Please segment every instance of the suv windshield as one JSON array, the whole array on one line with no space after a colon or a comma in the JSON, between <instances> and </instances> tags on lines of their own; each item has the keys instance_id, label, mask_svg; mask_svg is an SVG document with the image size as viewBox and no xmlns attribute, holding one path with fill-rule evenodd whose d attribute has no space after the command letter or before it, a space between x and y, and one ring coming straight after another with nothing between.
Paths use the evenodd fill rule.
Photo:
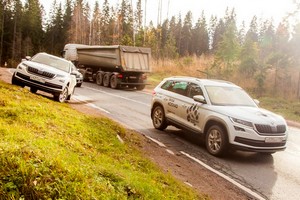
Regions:
<instances>
[{"instance_id":1,"label":"suv windshield","mask_svg":"<svg viewBox=\"0 0 300 200\"><path fill-rule=\"evenodd\" d=\"M50 56L43 54L37 54L30 60L32 61L47 65L48 65L57 69L61 70L65 72L69 72L70 70L70 63L69 63L66 61Z\"/></svg>"},{"instance_id":2,"label":"suv windshield","mask_svg":"<svg viewBox=\"0 0 300 200\"><path fill-rule=\"evenodd\" d=\"M240 88L231 87L213 86L205 86L206 89L212 105L237 106L244 106L257 107L253 100L245 91Z\"/></svg>"}]
</instances>

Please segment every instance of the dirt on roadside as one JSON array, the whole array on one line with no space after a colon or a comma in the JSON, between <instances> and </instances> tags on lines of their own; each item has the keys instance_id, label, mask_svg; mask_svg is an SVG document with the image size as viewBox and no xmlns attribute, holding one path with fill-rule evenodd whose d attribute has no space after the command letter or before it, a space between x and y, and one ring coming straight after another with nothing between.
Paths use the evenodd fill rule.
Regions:
<instances>
[{"instance_id":1,"label":"dirt on roadside","mask_svg":"<svg viewBox=\"0 0 300 200\"><path fill-rule=\"evenodd\" d=\"M167 152L165 148L161 147L147 138L142 136L141 139L141 145L138 146L143 153L161 168L164 172L173 175L177 179L190 187L194 188L200 195L207 195L208 199L221 200L230 200L234 199L245 200L254 199L243 191L226 180L215 174L193 161L184 156L178 152L174 152L174 155ZM83 113L94 116L103 116L99 110L89 107L83 103L79 103L73 100L69 102L73 108ZM11 74L7 68L0 68L0 79L8 83L11 83Z\"/></svg>"}]
</instances>

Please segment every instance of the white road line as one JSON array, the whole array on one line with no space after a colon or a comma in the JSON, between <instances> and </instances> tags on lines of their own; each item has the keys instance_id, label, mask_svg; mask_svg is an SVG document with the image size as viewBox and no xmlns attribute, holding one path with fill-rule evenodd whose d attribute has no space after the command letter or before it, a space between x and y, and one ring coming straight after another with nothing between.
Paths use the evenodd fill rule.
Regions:
<instances>
[{"instance_id":1,"label":"white road line","mask_svg":"<svg viewBox=\"0 0 300 200\"><path fill-rule=\"evenodd\" d=\"M150 107L150 105L142 102L131 99L118 95L109 93L102 90L100 90L88 87L83 87L85 88L99 92L112 96L123 99L129 101L130 101L141 104L145 106Z\"/></svg>"},{"instance_id":2,"label":"white road line","mask_svg":"<svg viewBox=\"0 0 300 200\"><path fill-rule=\"evenodd\" d=\"M73 99L74 99L80 102L85 102L87 106L97 109L108 114L110 114L110 112L102 108L95 105L96 104L88 103L88 100L91 100L83 96L75 95L74 94Z\"/></svg>"},{"instance_id":3,"label":"white road line","mask_svg":"<svg viewBox=\"0 0 300 200\"><path fill-rule=\"evenodd\" d=\"M150 137L151 136L144 136L157 144L162 147L166 147L164 144L155 139Z\"/></svg>"},{"instance_id":4,"label":"white road line","mask_svg":"<svg viewBox=\"0 0 300 200\"><path fill-rule=\"evenodd\" d=\"M176 155L175 154L172 150L168 149L166 149L167 152L172 155Z\"/></svg>"},{"instance_id":5,"label":"white road line","mask_svg":"<svg viewBox=\"0 0 300 200\"><path fill-rule=\"evenodd\" d=\"M95 105L95 104L90 103L86 104L91 107L99 110L108 114L110 114L110 112L102 108Z\"/></svg>"},{"instance_id":6,"label":"white road line","mask_svg":"<svg viewBox=\"0 0 300 200\"><path fill-rule=\"evenodd\" d=\"M192 156L188 154L183 151L180 151L180 153L191 159L207 169L212 172L218 175L236 186L247 193L259 200L265 200L265 198L256 193L229 177L214 169L203 162ZM166 147L163 143L156 140L157 139L152 138L149 136L144 136L146 137L155 143L162 147ZM168 149L166 149L167 152L173 155L175 155L174 152Z\"/></svg>"},{"instance_id":7,"label":"white road line","mask_svg":"<svg viewBox=\"0 0 300 200\"><path fill-rule=\"evenodd\" d=\"M257 199L261 200L265 200L265 198L264 198L258 194L254 192L248 188L242 185L236 181L229 177L214 169L201 161L194 157L182 151L180 151L180 153L191 159L201 165L207 169L223 178L233 184L249 194Z\"/></svg>"}]
</instances>

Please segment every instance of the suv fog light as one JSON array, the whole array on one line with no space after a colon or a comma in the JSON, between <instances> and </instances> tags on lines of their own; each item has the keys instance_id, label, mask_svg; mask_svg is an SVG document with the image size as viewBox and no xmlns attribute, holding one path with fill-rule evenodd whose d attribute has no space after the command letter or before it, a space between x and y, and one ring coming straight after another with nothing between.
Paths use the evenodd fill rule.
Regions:
<instances>
[{"instance_id":1,"label":"suv fog light","mask_svg":"<svg viewBox=\"0 0 300 200\"><path fill-rule=\"evenodd\" d=\"M240 131L245 132L245 129L237 126L234 126L234 127L236 131Z\"/></svg>"}]
</instances>

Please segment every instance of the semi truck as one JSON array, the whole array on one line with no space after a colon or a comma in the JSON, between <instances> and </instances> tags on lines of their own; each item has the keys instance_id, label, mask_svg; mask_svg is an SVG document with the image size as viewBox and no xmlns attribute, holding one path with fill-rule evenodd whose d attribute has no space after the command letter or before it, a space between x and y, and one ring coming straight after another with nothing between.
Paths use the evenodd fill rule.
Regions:
<instances>
[{"instance_id":1,"label":"semi truck","mask_svg":"<svg viewBox=\"0 0 300 200\"><path fill-rule=\"evenodd\" d=\"M118 89L124 87L131 88L135 88L138 90L143 90L147 84L147 73L151 72L150 62L151 52L150 48L117 45L107 46L86 45L80 44L66 44L62 52L62 56L66 59L72 61L83 75L84 81L95 81L98 85L102 85L106 87L110 87L114 89Z\"/></svg>"}]
</instances>

